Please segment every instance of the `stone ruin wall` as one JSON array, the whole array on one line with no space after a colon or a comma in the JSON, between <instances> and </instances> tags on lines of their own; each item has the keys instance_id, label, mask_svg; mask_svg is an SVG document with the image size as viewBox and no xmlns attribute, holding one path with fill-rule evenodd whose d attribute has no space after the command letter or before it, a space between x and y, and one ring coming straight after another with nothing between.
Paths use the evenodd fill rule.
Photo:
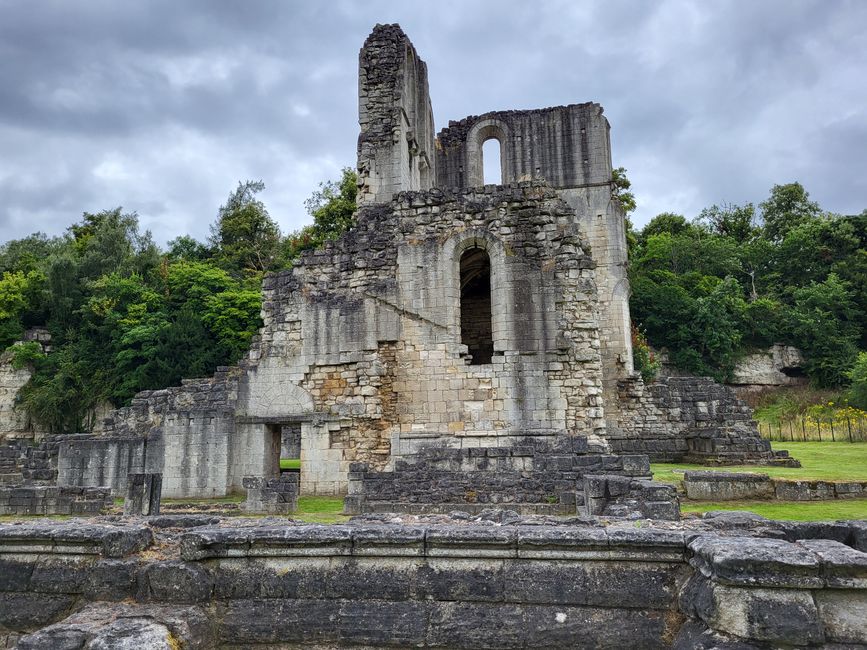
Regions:
<instances>
[{"instance_id":1,"label":"stone ruin wall","mask_svg":"<svg viewBox=\"0 0 867 650\"><path fill-rule=\"evenodd\" d=\"M437 181L438 187L459 188L483 186L482 145L489 139L498 140L501 150L502 183L531 180L542 180L555 189L574 211L574 217L585 236L595 263L599 308L599 335L602 346L606 400L613 411L616 394L616 381L628 377L633 371L628 303L627 258L624 213L611 196L612 165L609 124L599 104L587 103L536 110L499 111L452 121L438 134Z\"/></svg>"},{"instance_id":2,"label":"stone ruin wall","mask_svg":"<svg viewBox=\"0 0 867 650\"><path fill-rule=\"evenodd\" d=\"M301 426L302 494L345 493L350 462L363 462L377 471L425 446L503 446L525 436L570 433L610 439L616 452L646 451L663 458L684 452L686 432L700 427L703 384L646 386L632 373L622 211L611 198L610 129L599 105L591 103L536 111L497 112L454 122L441 132L436 157L425 66L398 26L377 26L360 54L359 210L354 228L342 238L304 254L292 270L266 277L263 286L263 328L238 368L220 369L213 379L185 381L182 387L143 393L107 420L106 437L144 440L149 452L123 442L129 453L119 455L104 437L74 458L61 466L61 478L79 486L108 475L116 489L123 489L125 468L163 472L165 496L216 496L239 489L244 475L271 476L278 472L280 431L285 425ZM460 256L473 246L490 256L494 356L490 364L468 365L460 334ZM481 143L490 136L501 140L505 185L480 187ZM754 447L746 412L723 395L714 415L722 419L722 439L744 429ZM443 189L427 189L436 177Z\"/></svg>"},{"instance_id":3,"label":"stone ruin wall","mask_svg":"<svg viewBox=\"0 0 867 650\"><path fill-rule=\"evenodd\" d=\"M377 525L363 521L340 525L239 526L202 516L148 517L147 522L81 523L51 522L0 525L0 644L25 650L46 648L123 647L245 648L318 647L576 648L656 648L742 650L765 648L864 648L867 644L865 569L867 565L867 529L864 522L775 522L733 513L675 528L632 522L604 527L573 520L561 524L516 520L509 525L480 522Z\"/></svg>"},{"instance_id":4,"label":"stone ruin wall","mask_svg":"<svg viewBox=\"0 0 867 650\"><path fill-rule=\"evenodd\" d=\"M359 55L359 107L358 172L359 182L358 205L366 205L387 202L398 192L431 189L436 178L433 114L428 90L427 67L398 25L378 25L366 41Z\"/></svg>"}]
</instances>

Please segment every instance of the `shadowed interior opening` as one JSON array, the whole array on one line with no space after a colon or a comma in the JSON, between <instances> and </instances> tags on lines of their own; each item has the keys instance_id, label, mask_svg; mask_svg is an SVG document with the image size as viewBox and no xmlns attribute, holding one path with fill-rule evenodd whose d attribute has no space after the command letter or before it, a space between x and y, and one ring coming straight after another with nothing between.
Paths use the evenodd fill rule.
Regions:
<instances>
[{"instance_id":1,"label":"shadowed interior opening","mask_svg":"<svg viewBox=\"0 0 867 650\"><path fill-rule=\"evenodd\" d=\"M490 270L490 259L485 249L471 248L464 252L460 260L460 285L461 342L468 347L472 365L487 364L491 362L493 351L491 293Z\"/></svg>"}]
</instances>

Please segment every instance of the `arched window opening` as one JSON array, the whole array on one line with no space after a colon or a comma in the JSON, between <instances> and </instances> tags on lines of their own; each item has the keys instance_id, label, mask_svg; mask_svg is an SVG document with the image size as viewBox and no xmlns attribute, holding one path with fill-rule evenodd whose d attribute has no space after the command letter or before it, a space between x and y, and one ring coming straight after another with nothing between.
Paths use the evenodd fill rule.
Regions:
<instances>
[{"instance_id":1,"label":"arched window opening","mask_svg":"<svg viewBox=\"0 0 867 650\"><path fill-rule=\"evenodd\" d=\"M491 364L493 352L492 307L490 274L491 270L490 259L486 251L478 248L471 248L463 253L460 260L460 288L461 342L468 347L472 365Z\"/></svg>"},{"instance_id":2,"label":"arched window opening","mask_svg":"<svg viewBox=\"0 0 867 650\"><path fill-rule=\"evenodd\" d=\"M502 185L501 143L498 139L492 137L484 142L482 148L483 176L483 183L487 185L491 184Z\"/></svg>"}]
</instances>

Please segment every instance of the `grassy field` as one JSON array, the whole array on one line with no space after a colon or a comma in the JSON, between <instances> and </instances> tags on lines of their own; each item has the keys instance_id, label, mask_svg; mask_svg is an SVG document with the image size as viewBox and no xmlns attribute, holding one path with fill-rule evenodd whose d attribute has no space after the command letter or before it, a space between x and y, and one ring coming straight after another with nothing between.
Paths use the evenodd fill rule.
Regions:
<instances>
[{"instance_id":1,"label":"grassy field","mask_svg":"<svg viewBox=\"0 0 867 650\"><path fill-rule=\"evenodd\" d=\"M681 484L684 470L740 471L764 473L777 478L839 481L844 480L867 480L867 443L850 443L788 442L774 444L775 448L789 450L791 455L801 461L802 468L748 466L714 467L686 464L654 463L651 467L655 480L676 484ZM867 499L807 502L743 501L709 502L697 502L682 500L682 512L703 512L711 510L748 510L769 518L798 520L867 519Z\"/></svg>"},{"instance_id":2,"label":"grassy field","mask_svg":"<svg viewBox=\"0 0 867 650\"><path fill-rule=\"evenodd\" d=\"M826 480L867 480L867 443L849 443L789 442L772 444L776 449L787 449L793 457L801 461L802 468L769 467L757 466L707 467L689 464L652 463L651 467L655 480L677 484L682 481L682 471L688 470L746 471L764 473L776 478Z\"/></svg>"},{"instance_id":3,"label":"grassy field","mask_svg":"<svg viewBox=\"0 0 867 650\"><path fill-rule=\"evenodd\" d=\"M301 496L298 500L298 510L290 517L310 523L340 523L349 519L349 517L342 515L343 505L343 499L340 497L327 497Z\"/></svg>"},{"instance_id":4,"label":"grassy field","mask_svg":"<svg viewBox=\"0 0 867 650\"><path fill-rule=\"evenodd\" d=\"M771 519L776 519L806 521L815 521L849 519L867 519L867 498L856 500L838 500L806 502L744 501L708 502L682 501L681 506L682 512L705 512L715 510L747 510Z\"/></svg>"},{"instance_id":5,"label":"grassy field","mask_svg":"<svg viewBox=\"0 0 867 650\"><path fill-rule=\"evenodd\" d=\"M300 459L280 459L280 470L296 469L300 469L301 463Z\"/></svg>"}]
</instances>

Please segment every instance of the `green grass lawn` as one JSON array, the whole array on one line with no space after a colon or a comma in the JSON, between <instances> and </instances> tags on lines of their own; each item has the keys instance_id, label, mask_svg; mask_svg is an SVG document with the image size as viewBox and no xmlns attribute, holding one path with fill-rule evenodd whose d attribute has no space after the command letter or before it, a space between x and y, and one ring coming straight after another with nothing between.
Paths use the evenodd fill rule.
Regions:
<instances>
[{"instance_id":1,"label":"green grass lawn","mask_svg":"<svg viewBox=\"0 0 867 650\"><path fill-rule=\"evenodd\" d=\"M681 505L682 512L705 512L715 510L747 510L771 519L776 519L806 521L815 521L849 519L867 519L867 499L836 500L805 502L748 501L702 502L682 500Z\"/></svg>"},{"instance_id":2,"label":"green grass lawn","mask_svg":"<svg viewBox=\"0 0 867 650\"><path fill-rule=\"evenodd\" d=\"M300 470L301 463L300 459L287 459L283 458L285 459L280 459L280 470L296 469Z\"/></svg>"},{"instance_id":3,"label":"green grass lawn","mask_svg":"<svg viewBox=\"0 0 867 650\"><path fill-rule=\"evenodd\" d=\"M298 497L298 507L296 512L290 517L310 523L342 523L350 518L341 514L343 509L343 499L339 497L305 496Z\"/></svg>"},{"instance_id":4,"label":"green grass lawn","mask_svg":"<svg viewBox=\"0 0 867 650\"><path fill-rule=\"evenodd\" d=\"M740 471L764 473L777 478L839 481L846 480L867 480L867 443L786 442L773 444L776 449L788 449L791 455L801 461L802 468L752 466L708 467L691 464L653 463L651 467L655 480L679 485L682 481L684 470ZM750 501L701 502L682 500L682 512L703 512L711 510L748 510L769 518L798 520L867 519L867 499L852 500L835 500L808 502Z\"/></svg>"},{"instance_id":5,"label":"green grass lawn","mask_svg":"<svg viewBox=\"0 0 867 650\"><path fill-rule=\"evenodd\" d=\"M777 449L787 449L793 457L801 461L802 468L770 467L752 465L746 466L708 467L690 464L653 463L651 467L655 480L677 484L683 480L682 470L705 470L738 472L742 471L764 473L776 478L827 480L867 480L867 443L829 442L776 442L772 445ZM674 473L678 469L681 473Z\"/></svg>"}]
</instances>

